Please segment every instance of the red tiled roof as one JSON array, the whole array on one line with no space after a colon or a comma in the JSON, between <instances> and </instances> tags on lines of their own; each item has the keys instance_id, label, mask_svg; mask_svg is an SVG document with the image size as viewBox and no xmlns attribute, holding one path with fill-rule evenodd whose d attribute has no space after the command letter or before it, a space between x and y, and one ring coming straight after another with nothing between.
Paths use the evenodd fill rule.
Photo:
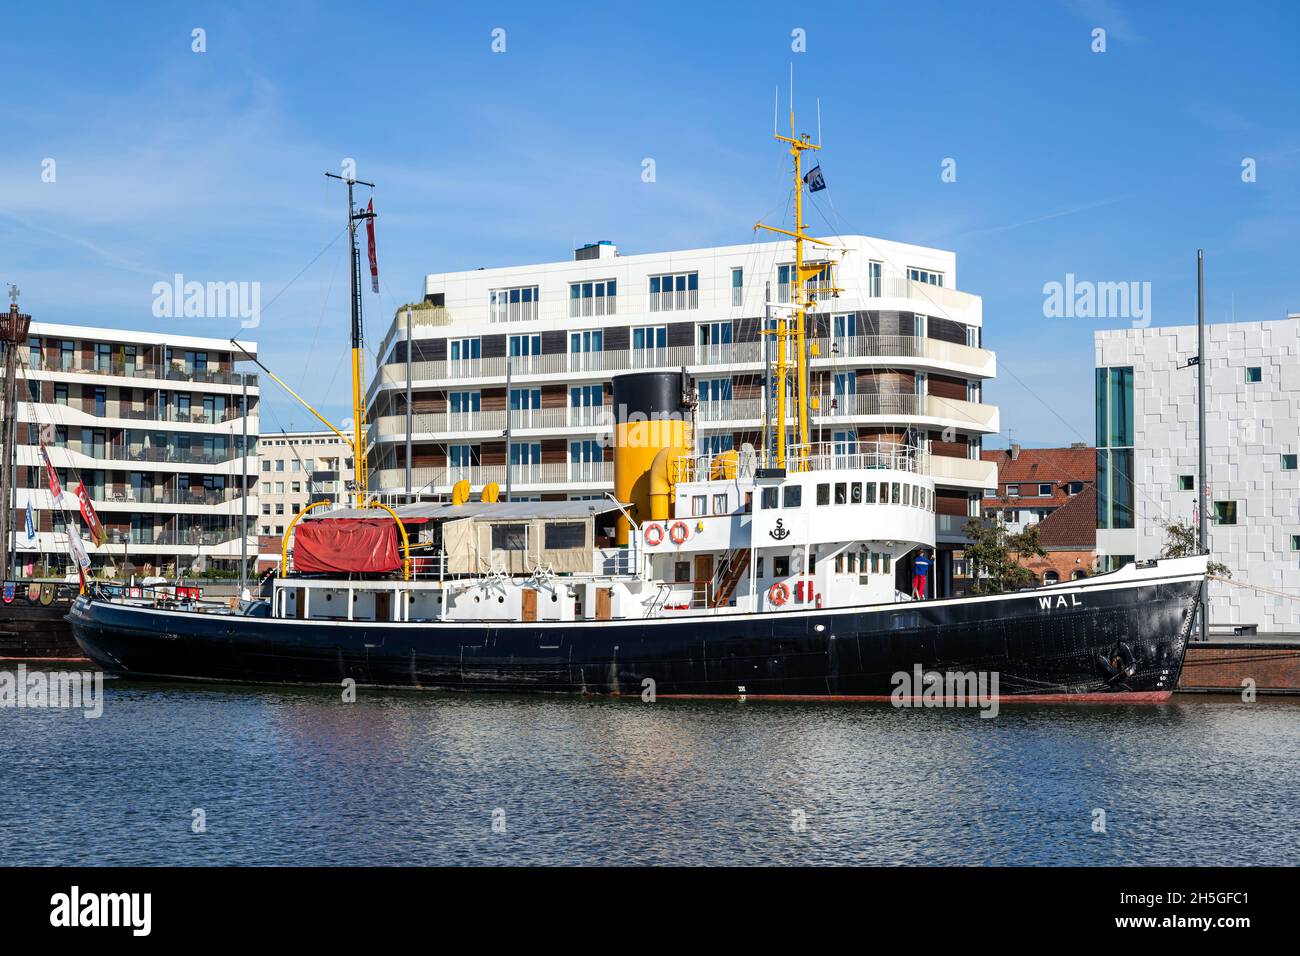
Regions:
<instances>
[{"instance_id":1,"label":"red tiled roof","mask_svg":"<svg viewBox=\"0 0 1300 956\"><path fill-rule=\"evenodd\" d=\"M1097 499L1095 485L1088 484L1084 490L1038 523L1039 541L1045 550L1094 550L1096 545L1096 515Z\"/></svg>"},{"instance_id":2,"label":"red tiled roof","mask_svg":"<svg viewBox=\"0 0 1300 956\"><path fill-rule=\"evenodd\" d=\"M1002 449L981 451L981 460L996 463L998 470L998 493L996 497L984 497L982 504L984 508L1060 508L1073 499L1064 486L1070 482L1081 481L1088 487L1092 486L1096 477L1096 449L1092 447L1070 447L1066 448L1022 448L1017 458L1012 460L1010 449ZM1008 483L1021 485L1019 497L1005 497L1005 487ZM1039 483L1052 483L1052 496L1040 496L1036 494Z\"/></svg>"}]
</instances>

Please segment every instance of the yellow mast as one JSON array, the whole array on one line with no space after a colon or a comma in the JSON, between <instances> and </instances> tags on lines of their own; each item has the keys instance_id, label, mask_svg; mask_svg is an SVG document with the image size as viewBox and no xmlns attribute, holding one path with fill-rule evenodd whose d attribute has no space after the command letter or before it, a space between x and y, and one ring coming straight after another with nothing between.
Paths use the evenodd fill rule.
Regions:
<instances>
[{"instance_id":1,"label":"yellow mast","mask_svg":"<svg viewBox=\"0 0 1300 956\"><path fill-rule=\"evenodd\" d=\"M808 133L797 137L792 99L790 113L790 136L774 133L776 140L789 144L793 162L793 180L795 195L795 229L791 231L759 223L755 227L791 237L795 240L795 260L793 301L795 314L793 331L783 314L778 320L776 333L777 345L776 375L777 379L777 467L786 468L787 447L786 436L788 413L786 406L786 395L789 372L789 348L792 343L796 353L795 364L796 370L795 403L797 414L797 442L794 446L796 471L806 470L810 451L806 316L808 307L816 298L806 296L806 282L821 273L829 265L810 267L804 264L803 242L828 246L832 244L807 236L803 219L803 202L802 153L806 150L820 150L820 144L813 144Z\"/></svg>"}]
</instances>

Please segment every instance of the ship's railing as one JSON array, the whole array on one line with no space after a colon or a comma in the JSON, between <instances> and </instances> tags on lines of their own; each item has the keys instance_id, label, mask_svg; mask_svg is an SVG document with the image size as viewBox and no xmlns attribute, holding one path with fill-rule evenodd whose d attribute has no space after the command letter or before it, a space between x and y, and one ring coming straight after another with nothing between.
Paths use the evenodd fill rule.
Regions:
<instances>
[{"instance_id":1,"label":"ship's railing","mask_svg":"<svg viewBox=\"0 0 1300 956\"><path fill-rule=\"evenodd\" d=\"M792 445L787 453L785 465L787 472L853 469L892 470L920 473L927 472L929 455L923 448L905 443L881 441L834 441L812 443L802 450ZM703 481L712 476L735 477L739 467L742 478L747 478L743 464L738 463L735 451L715 455L685 456L674 460L675 481ZM774 467L775 463L758 461L759 467Z\"/></svg>"}]
</instances>

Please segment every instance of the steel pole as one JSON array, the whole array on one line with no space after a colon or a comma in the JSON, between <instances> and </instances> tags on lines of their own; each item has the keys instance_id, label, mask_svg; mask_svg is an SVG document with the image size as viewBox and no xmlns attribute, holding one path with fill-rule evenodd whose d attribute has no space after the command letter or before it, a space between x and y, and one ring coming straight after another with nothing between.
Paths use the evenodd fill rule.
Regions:
<instances>
[{"instance_id":1,"label":"steel pole","mask_svg":"<svg viewBox=\"0 0 1300 956\"><path fill-rule=\"evenodd\" d=\"M1206 427L1206 362L1204 311L1204 251L1198 249L1197 260L1198 398L1198 539L1200 553L1209 554L1208 533L1207 460L1205 441ZM1202 577L1200 588L1200 640L1205 641L1208 636L1208 581Z\"/></svg>"},{"instance_id":2,"label":"steel pole","mask_svg":"<svg viewBox=\"0 0 1300 956\"><path fill-rule=\"evenodd\" d=\"M406 312L406 417L406 434L405 453L406 475L406 490L409 501L413 496L412 434L413 424L412 393L412 309L408 306Z\"/></svg>"}]
</instances>

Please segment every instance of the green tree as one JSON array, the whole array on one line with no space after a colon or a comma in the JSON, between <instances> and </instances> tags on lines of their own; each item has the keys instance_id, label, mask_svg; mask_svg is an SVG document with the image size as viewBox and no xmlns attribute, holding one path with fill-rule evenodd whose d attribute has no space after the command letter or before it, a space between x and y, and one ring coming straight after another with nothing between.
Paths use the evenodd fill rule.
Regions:
<instances>
[{"instance_id":1,"label":"green tree","mask_svg":"<svg viewBox=\"0 0 1300 956\"><path fill-rule=\"evenodd\" d=\"M1166 533L1166 538L1160 558L1178 558L1196 555L1200 553L1197 531L1188 523L1174 521L1162 525ZM1208 574L1231 579L1232 573L1226 564L1210 560L1207 566Z\"/></svg>"},{"instance_id":2,"label":"green tree","mask_svg":"<svg viewBox=\"0 0 1300 956\"><path fill-rule=\"evenodd\" d=\"M1040 545L1037 525L1033 525L1018 533L1009 533L1004 525L997 521L985 522L972 517L965 526L965 534L969 541L964 550L973 582L973 591L978 594L995 594L1031 586L1036 582L1035 575L1020 563L1022 559L1047 554Z\"/></svg>"}]
</instances>

